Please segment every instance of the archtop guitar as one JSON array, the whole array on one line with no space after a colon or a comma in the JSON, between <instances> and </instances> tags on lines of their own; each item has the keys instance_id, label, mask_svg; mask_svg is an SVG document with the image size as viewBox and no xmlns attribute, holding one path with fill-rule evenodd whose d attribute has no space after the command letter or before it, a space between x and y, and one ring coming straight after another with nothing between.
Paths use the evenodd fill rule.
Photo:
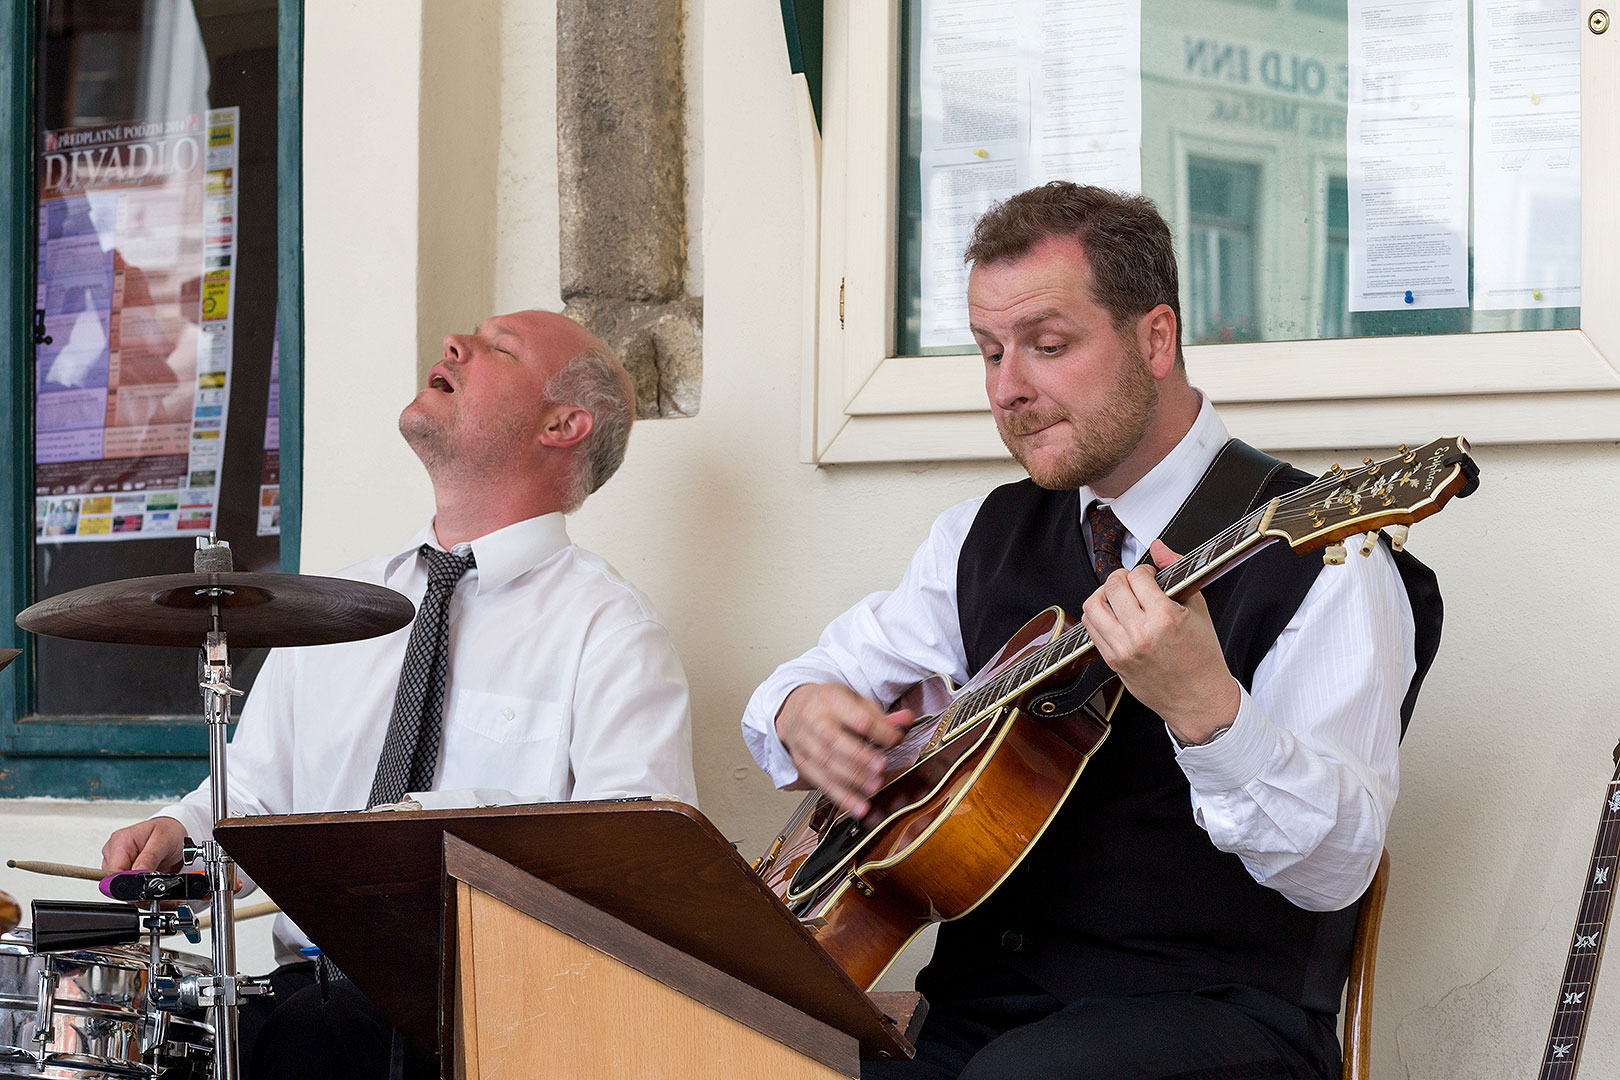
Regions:
<instances>
[{"instance_id":1,"label":"archtop guitar","mask_svg":"<svg viewBox=\"0 0 1620 1080\"><path fill-rule=\"evenodd\" d=\"M1014 870L1060 809L1089 759L1108 736L1110 718L1124 690L1116 679L1107 680L1080 709L1061 713L1050 692L1070 686L1097 654L1083 626L1055 606L1038 614L1017 633L988 665L959 689L939 675L909 689L892 707L914 709L918 716L899 745L888 751L882 786L861 819L840 811L819 792L806 797L756 867L767 886L804 922L857 983L870 989L912 938L929 924L967 915ZM1317 480L1255 510L1157 573L1158 585L1172 598L1198 590L1271 543L1284 542L1300 553L1323 547L1327 564L1344 563L1343 538L1366 532L1362 555L1371 555L1378 530L1388 528L1392 545L1399 551L1410 525L1436 512L1453 496L1471 494L1478 482L1465 439L1448 437L1348 471L1336 465Z\"/></svg>"}]
</instances>

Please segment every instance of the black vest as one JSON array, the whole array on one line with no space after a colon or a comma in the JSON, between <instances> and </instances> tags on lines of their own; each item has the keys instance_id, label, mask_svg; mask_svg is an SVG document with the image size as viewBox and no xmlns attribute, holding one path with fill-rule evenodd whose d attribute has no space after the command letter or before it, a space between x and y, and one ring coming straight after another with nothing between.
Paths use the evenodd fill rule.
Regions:
<instances>
[{"instance_id":1,"label":"black vest","mask_svg":"<svg viewBox=\"0 0 1620 1080\"><path fill-rule=\"evenodd\" d=\"M998 970L1012 969L1064 1002L1094 995L1124 995L1236 985L1252 987L1316 1013L1336 1014L1346 976L1358 906L1328 914L1306 911L1253 880L1237 856L1217 850L1192 816L1189 788L1161 719L1127 694L1113 718L1111 733L1086 768L1068 801L1020 867L975 912L941 927L933 961L919 977L918 988L937 1001L973 995ZM1098 586L1081 532L1082 508L1074 491L1046 491L1027 479L995 490L982 506L960 552L957 604L969 671L978 671L1030 617L1054 603L1077 618L1083 602ZM1203 590L1230 669L1245 687L1323 568L1319 556L1296 556L1286 544L1273 544ZM1407 720L1417 685L1437 648L1440 611L1432 574L1408 556L1400 560L1418 627L1418 671L1402 714ZM1255 506L1311 480L1296 470L1284 470L1260 493ZM1089 668L1082 684L1100 683L1109 673L1099 660Z\"/></svg>"}]
</instances>

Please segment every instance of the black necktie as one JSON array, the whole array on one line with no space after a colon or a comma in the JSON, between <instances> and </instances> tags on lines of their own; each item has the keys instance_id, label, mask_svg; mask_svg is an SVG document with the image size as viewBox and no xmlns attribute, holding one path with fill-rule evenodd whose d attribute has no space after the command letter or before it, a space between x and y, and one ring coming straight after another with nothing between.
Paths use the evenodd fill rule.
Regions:
<instances>
[{"instance_id":1,"label":"black necktie","mask_svg":"<svg viewBox=\"0 0 1620 1080\"><path fill-rule=\"evenodd\" d=\"M418 550L428 563L428 584L413 624L389 725L366 807L397 802L408 792L429 790L433 782L441 741L449 646L448 623L449 601L460 578L475 564L472 552L460 557L425 544Z\"/></svg>"},{"instance_id":2,"label":"black necktie","mask_svg":"<svg viewBox=\"0 0 1620 1080\"><path fill-rule=\"evenodd\" d=\"M1099 582L1105 581L1113 571L1122 568L1121 551L1126 534L1126 530L1110 507L1094 501L1087 509L1087 522L1091 532L1091 543L1093 554L1093 566Z\"/></svg>"}]
</instances>

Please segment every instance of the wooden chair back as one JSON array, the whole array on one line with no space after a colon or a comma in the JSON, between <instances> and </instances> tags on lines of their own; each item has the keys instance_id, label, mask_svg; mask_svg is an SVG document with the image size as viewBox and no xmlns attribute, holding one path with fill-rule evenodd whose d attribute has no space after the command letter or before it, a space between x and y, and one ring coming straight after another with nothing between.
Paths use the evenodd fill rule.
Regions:
<instances>
[{"instance_id":1,"label":"wooden chair back","mask_svg":"<svg viewBox=\"0 0 1620 1080\"><path fill-rule=\"evenodd\" d=\"M1371 1080L1371 1029L1373 984L1380 924L1389 877L1390 857L1386 849L1382 855L1374 878L1361 899L1347 986L1342 1035L1343 1051L1343 1080Z\"/></svg>"}]
</instances>

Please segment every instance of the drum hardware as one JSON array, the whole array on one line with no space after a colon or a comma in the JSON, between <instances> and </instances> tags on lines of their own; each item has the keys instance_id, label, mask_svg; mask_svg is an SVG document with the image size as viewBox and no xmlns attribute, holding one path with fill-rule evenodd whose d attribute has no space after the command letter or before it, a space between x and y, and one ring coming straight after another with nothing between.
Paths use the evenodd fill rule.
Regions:
<instances>
[{"instance_id":1,"label":"drum hardware","mask_svg":"<svg viewBox=\"0 0 1620 1080\"><path fill-rule=\"evenodd\" d=\"M59 978L52 959L48 955L39 979L36 1006L36 1027L33 1039L36 1043L35 1054L36 1060L41 1066L45 1064L55 1027L54 1007L56 990Z\"/></svg>"},{"instance_id":2,"label":"drum hardware","mask_svg":"<svg viewBox=\"0 0 1620 1080\"><path fill-rule=\"evenodd\" d=\"M230 698L243 695L232 686L225 623L228 614L237 647L270 647L323 644L367 638L401 629L415 617L412 603L392 590L362 582L295 575L235 572L228 542L198 537L192 573L128 579L91 586L35 603L17 616L18 627L39 634L112 643L194 646L201 642L198 683L208 730L211 810L215 822L228 817L226 767ZM238 1080L240 1073L236 1010L244 998L269 994L268 980L236 975L234 924L235 863L212 838L199 845L187 838L182 855L182 865L203 864L202 874L163 875L159 878L205 877L210 901L213 971L174 977L160 971L158 941L169 918L179 927L179 912L161 912L161 897L148 896L149 911L133 910L138 930L121 941L148 939L150 981L147 997L156 1015L141 1036L142 1045L164 1033L170 1011L192 1005L209 1008L214 1030L213 1080ZM167 887L201 888L187 881ZM192 934L197 924L186 910ZM118 921L103 911L97 918Z\"/></svg>"},{"instance_id":3,"label":"drum hardware","mask_svg":"<svg viewBox=\"0 0 1620 1080\"><path fill-rule=\"evenodd\" d=\"M102 893L112 899L135 903L145 903L155 900L206 900L210 894L209 881L204 873L123 872L104 877L99 885Z\"/></svg>"},{"instance_id":4,"label":"drum hardware","mask_svg":"<svg viewBox=\"0 0 1620 1080\"><path fill-rule=\"evenodd\" d=\"M136 944L155 932L161 935L181 933L194 943L200 941L196 916L184 904L173 910L163 910L161 899L154 899L146 909L116 902L33 900L33 948L39 953L81 950L102 946Z\"/></svg>"},{"instance_id":5,"label":"drum hardware","mask_svg":"<svg viewBox=\"0 0 1620 1080\"><path fill-rule=\"evenodd\" d=\"M211 1066L213 1036L198 1014L159 1012L146 997L152 972L151 958L143 948L112 946L74 951L35 952L28 929L0 935L0 1076L50 1077L54 1080L202 1080ZM202 958L165 950L159 959L158 974L177 978L209 970Z\"/></svg>"}]
</instances>

